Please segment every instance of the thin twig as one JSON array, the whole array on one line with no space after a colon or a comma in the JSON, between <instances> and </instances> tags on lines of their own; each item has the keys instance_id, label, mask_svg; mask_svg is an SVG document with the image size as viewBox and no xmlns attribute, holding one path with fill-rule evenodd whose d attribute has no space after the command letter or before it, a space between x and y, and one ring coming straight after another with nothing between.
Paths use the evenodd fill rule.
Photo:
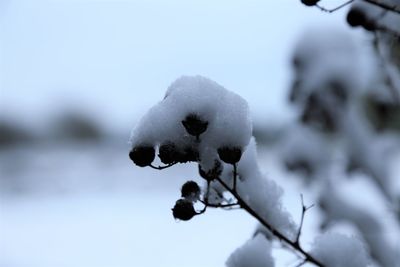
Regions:
<instances>
[{"instance_id":1,"label":"thin twig","mask_svg":"<svg viewBox=\"0 0 400 267\"><path fill-rule=\"evenodd\" d=\"M352 3L353 1L354 3L354 0L350 0L332 9L328 9L324 7L317 4L315 6L321 10L321 11L329 13L332 13Z\"/></svg>"},{"instance_id":2,"label":"thin twig","mask_svg":"<svg viewBox=\"0 0 400 267\"><path fill-rule=\"evenodd\" d=\"M301 195L302 211L301 218L299 227L295 242L299 244L299 242L303 225L304 218L307 211L308 210L314 206L314 204L313 204L308 207L305 206L303 196L301 193L300 197Z\"/></svg>"},{"instance_id":3,"label":"thin twig","mask_svg":"<svg viewBox=\"0 0 400 267\"><path fill-rule=\"evenodd\" d=\"M239 207L240 209L240 204L236 202L236 203L218 204L213 204L208 202L210 190L210 185L211 181L209 180L207 180L207 187L205 195L204 200L199 200L203 205L204 203L204 208L197 213L197 215L199 215L205 212L207 208L207 207L216 208L228 209L230 210L234 208Z\"/></svg>"},{"instance_id":4,"label":"thin twig","mask_svg":"<svg viewBox=\"0 0 400 267\"><path fill-rule=\"evenodd\" d=\"M174 163L172 163L164 166L160 166L148 165L152 168L158 170L162 170L170 167L178 163L176 162Z\"/></svg>"},{"instance_id":5,"label":"thin twig","mask_svg":"<svg viewBox=\"0 0 400 267\"><path fill-rule=\"evenodd\" d=\"M205 201L200 200L200 203L201 201L204 205L204 208L195 215L199 215L205 212L207 208L208 207L210 206L211 207L208 202L209 195L210 191L210 180L207 180L207 186L205 195L204 200Z\"/></svg>"},{"instance_id":6,"label":"thin twig","mask_svg":"<svg viewBox=\"0 0 400 267\"><path fill-rule=\"evenodd\" d=\"M214 204L210 203L200 200L200 202L209 207L214 208L226 208L240 206L240 204L238 203L221 204Z\"/></svg>"},{"instance_id":7,"label":"thin twig","mask_svg":"<svg viewBox=\"0 0 400 267\"><path fill-rule=\"evenodd\" d=\"M292 241L273 227L263 218L255 211L242 199L238 193L227 185L221 178L217 178L217 179L225 189L231 193L237 200L241 207L245 210L256 219L265 227L275 236L279 239L285 242L294 249L303 255L305 261L315 264L317 266L324 267L324 265L307 252L297 243Z\"/></svg>"},{"instance_id":8,"label":"thin twig","mask_svg":"<svg viewBox=\"0 0 400 267\"><path fill-rule=\"evenodd\" d=\"M209 204L208 203L209 195L210 191L210 187L211 181L209 180L207 180L207 187L205 196L204 200L205 198L205 203Z\"/></svg>"},{"instance_id":9,"label":"thin twig","mask_svg":"<svg viewBox=\"0 0 400 267\"><path fill-rule=\"evenodd\" d=\"M233 164L233 190L235 190L236 192L237 178L237 164L235 164L237 163Z\"/></svg>"}]
</instances>

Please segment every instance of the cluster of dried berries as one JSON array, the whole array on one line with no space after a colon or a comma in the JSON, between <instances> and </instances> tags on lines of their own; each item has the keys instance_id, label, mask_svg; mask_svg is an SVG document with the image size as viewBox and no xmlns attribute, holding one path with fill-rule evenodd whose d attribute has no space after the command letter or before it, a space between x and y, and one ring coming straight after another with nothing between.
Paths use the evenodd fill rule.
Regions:
<instances>
[{"instance_id":1,"label":"cluster of dried berries","mask_svg":"<svg viewBox=\"0 0 400 267\"><path fill-rule=\"evenodd\" d=\"M189 220L198 214L193 206L195 202L199 200L200 198L201 191L199 186L196 182L192 181L188 181L181 187L181 199L177 200L173 209L172 210L174 218L185 221Z\"/></svg>"},{"instance_id":2,"label":"cluster of dried berries","mask_svg":"<svg viewBox=\"0 0 400 267\"><path fill-rule=\"evenodd\" d=\"M195 114L189 114L181 123L187 133L195 138L191 144L184 147L180 147L173 142L167 141L158 146L158 156L161 162L167 165L178 163L197 162L201 161L198 149L201 134L205 133L208 127L208 123ZM201 195L201 190L198 184L193 181L188 181L181 187L181 198L176 202L172 212L175 219L187 221L199 214L194 207L194 203L200 199ZM134 147L130 152L129 156L133 163L141 167L150 166L155 159L156 151L155 147L147 144L143 144ZM235 165L240 161L242 154L242 148L235 146L224 146L217 149L219 159L227 164ZM204 171L199 164L199 173L202 178L209 182L218 178L222 174L223 166L219 160L215 160L214 167L209 170Z\"/></svg>"},{"instance_id":3,"label":"cluster of dried berries","mask_svg":"<svg viewBox=\"0 0 400 267\"><path fill-rule=\"evenodd\" d=\"M184 147L179 146L173 142L167 141L161 144L158 148L158 156L162 163L167 164L194 162L198 162L200 159L198 148L198 144L200 141L200 135L207 131L208 122L203 120L196 114L189 114L181 123L188 134L196 138L193 143ZM130 159L137 165L141 167L149 166L154 161L155 155L155 147L147 144L142 144L132 148L129 154ZM242 149L239 147L229 147L225 146L217 149L218 155L222 161L228 164L236 164L240 160L242 153Z\"/></svg>"}]
</instances>

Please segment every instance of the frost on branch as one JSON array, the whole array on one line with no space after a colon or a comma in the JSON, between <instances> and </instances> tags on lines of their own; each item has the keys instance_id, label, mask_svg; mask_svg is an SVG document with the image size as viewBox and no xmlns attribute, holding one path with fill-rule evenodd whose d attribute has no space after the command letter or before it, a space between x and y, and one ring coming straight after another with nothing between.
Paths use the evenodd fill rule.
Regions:
<instances>
[{"instance_id":1,"label":"frost on branch","mask_svg":"<svg viewBox=\"0 0 400 267\"><path fill-rule=\"evenodd\" d=\"M331 233L325 233L315 239L311 253L327 267L365 267L369 265L368 258L364 247L361 241L360 241L355 238L351 238L343 235Z\"/></svg>"},{"instance_id":2,"label":"frost on branch","mask_svg":"<svg viewBox=\"0 0 400 267\"><path fill-rule=\"evenodd\" d=\"M258 235L246 242L243 246L238 248L231 254L226 263L227 267L275 267L274 260L271 255L271 246L270 241L261 235Z\"/></svg>"}]
</instances>

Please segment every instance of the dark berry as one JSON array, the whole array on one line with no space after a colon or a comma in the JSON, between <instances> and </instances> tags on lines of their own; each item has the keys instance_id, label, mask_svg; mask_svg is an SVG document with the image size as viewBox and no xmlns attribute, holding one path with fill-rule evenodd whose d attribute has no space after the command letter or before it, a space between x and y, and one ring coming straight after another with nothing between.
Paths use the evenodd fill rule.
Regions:
<instances>
[{"instance_id":1,"label":"dark berry","mask_svg":"<svg viewBox=\"0 0 400 267\"><path fill-rule=\"evenodd\" d=\"M346 19L349 25L353 27L355 27L360 26L364 24L366 20L366 16L364 12L359 8L352 8L348 13Z\"/></svg>"},{"instance_id":2,"label":"dark berry","mask_svg":"<svg viewBox=\"0 0 400 267\"><path fill-rule=\"evenodd\" d=\"M180 157L180 153L179 153L178 149L174 143L170 142L166 142L159 147L159 153L158 155L162 163L166 164L170 164L178 162Z\"/></svg>"},{"instance_id":3,"label":"dark berry","mask_svg":"<svg viewBox=\"0 0 400 267\"><path fill-rule=\"evenodd\" d=\"M207 172L202 169L200 165L199 166L199 172L200 176L209 181L219 178L222 172L222 168L223 168L221 164L218 160L215 160L215 163L213 168Z\"/></svg>"},{"instance_id":4,"label":"dark berry","mask_svg":"<svg viewBox=\"0 0 400 267\"><path fill-rule=\"evenodd\" d=\"M319 1L320 0L301 0L302 4L306 5L307 6L312 6L316 5Z\"/></svg>"},{"instance_id":5,"label":"dark berry","mask_svg":"<svg viewBox=\"0 0 400 267\"><path fill-rule=\"evenodd\" d=\"M137 146L132 149L129 154L130 159L137 165L141 167L143 167L147 166L151 164L155 157L155 151L153 147L151 146Z\"/></svg>"},{"instance_id":6,"label":"dark berry","mask_svg":"<svg viewBox=\"0 0 400 267\"><path fill-rule=\"evenodd\" d=\"M182 186L181 191L181 196L186 199L190 201L195 201L199 199L201 190L200 189L199 185L196 182L192 181L188 181Z\"/></svg>"},{"instance_id":7,"label":"dark berry","mask_svg":"<svg viewBox=\"0 0 400 267\"><path fill-rule=\"evenodd\" d=\"M179 159L177 160L181 163L191 162L195 162L198 161L199 157L199 153L198 153L197 149L196 149L192 147L188 146L179 154Z\"/></svg>"},{"instance_id":8,"label":"dark berry","mask_svg":"<svg viewBox=\"0 0 400 267\"><path fill-rule=\"evenodd\" d=\"M237 147L223 147L218 149L218 154L221 160L229 164L235 164L240 161L240 160L242 153L241 149Z\"/></svg>"},{"instance_id":9,"label":"dark berry","mask_svg":"<svg viewBox=\"0 0 400 267\"><path fill-rule=\"evenodd\" d=\"M182 122L182 123L186 130L190 135L198 137L207 130L208 122L206 121L201 120L196 114L189 114Z\"/></svg>"},{"instance_id":10,"label":"dark berry","mask_svg":"<svg viewBox=\"0 0 400 267\"><path fill-rule=\"evenodd\" d=\"M348 13L346 18L349 25L353 27L362 26L365 30L370 31L375 31L377 27L375 20L371 19L369 19L366 15L364 11L359 8L352 8Z\"/></svg>"},{"instance_id":11,"label":"dark berry","mask_svg":"<svg viewBox=\"0 0 400 267\"><path fill-rule=\"evenodd\" d=\"M197 214L193 206L193 204L192 202L185 199L181 199L177 200L173 209L172 210L174 218L177 219L185 221L187 221L194 217Z\"/></svg>"}]
</instances>

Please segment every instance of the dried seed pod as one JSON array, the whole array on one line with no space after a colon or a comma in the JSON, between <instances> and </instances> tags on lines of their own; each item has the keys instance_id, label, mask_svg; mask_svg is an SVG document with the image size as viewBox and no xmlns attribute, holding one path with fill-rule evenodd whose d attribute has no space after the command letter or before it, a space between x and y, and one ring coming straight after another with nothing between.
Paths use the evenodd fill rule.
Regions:
<instances>
[{"instance_id":1,"label":"dried seed pod","mask_svg":"<svg viewBox=\"0 0 400 267\"><path fill-rule=\"evenodd\" d=\"M351 8L347 15L346 19L348 24L352 27L355 27L362 26L365 30L370 31L375 31L377 27L377 24L375 20L367 17L366 13L362 9L358 7L353 7L355 8Z\"/></svg>"},{"instance_id":2,"label":"dried seed pod","mask_svg":"<svg viewBox=\"0 0 400 267\"><path fill-rule=\"evenodd\" d=\"M193 206L193 204L192 202L185 199L181 199L177 200L173 209L172 210L174 218L177 219L185 221L187 221L194 217L197 214Z\"/></svg>"},{"instance_id":3,"label":"dried seed pod","mask_svg":"<svg viewBox=\"0 0 400 267\"><path fill-rule=\"evenodd\" d=\"M229 164L235 164L240 161L240 160L242 153L241 149L238 147L229 147L225 146L218 149L218 154L221 160Z\"/></svg>"},{"instance_id":4,"label":"dried seed pod","mask_svg":"<svg viewBox=\"0 0 400 267\"><path fill-rule=\"evenodd\" d=\"M188 146L182 149L175 145L175 143L171 142L166 142L159 147L159 153L158 155L161 161L165 164L170 164L180 162L178 163L194 162L198 161L199 155L199 154L196 148L191 146Z\"/></svg>"},{"instance_id":5,"label":"dried seed pod","mask_svg":"<svg viewBox=\"0 0 400 267\"><path fill-rule=\"evenodd\" d=\"M360 26L364 24L366 20L366 16L364 11L359 8L351 8L347 15L346 19L348 24L352 27L355 27Z\"/></svg>"},{"instance_id":6,"label":"dried seed pod","mask_svg":"<svg viewBox=\"0 0 400 267\"><path fill-rule=\"evenodd\" d=\"M197 201L200 197L201 190L200 189L199 185L194 181L188 181L182 186L181 191L181 196L187 200L193 202Z\"/></svg>"},{"instance_id":7,"label":"dried seed pod","mask_svg":"<svg viewBox=\"0 0 400 267\"><path fill-rule=\"evenodd\" d=\"M170 164L178 162L180 157L180 153L179 153L178 149L174 143L170 142L167 142L159 146L159 153L158 155L162 163L166 164Z\"/></svg>"},{"instance_id":8,"label":"dried seed pod","mask_svg":"<svg viewBox=\"0 0 400 267\"><path fill-rule=\"evenodd\" d=\"M312 6L316 5L319 1L320 0L301 0L302 4L306 5L307 6Z\"/></svg>"},{"instance_id":9,"label":"dried seed pod","mask_svg":"<svg viewBox=\"0 0 400 267\"><path fill-rule=\"evenodd\" d=\"M130 159L137 165L141 167L143 167L147 166L151 164L155 157L155 149L151 146L137 146L132 149L129 154Z\"/></svg>"},{"instance_id":10,"label":"dried seed pod","mask_svg":"<svg viewBox=\"0 0 400 267\"><path fill-rule=\"evenodd\" d=\"M201 119L195 114L189 114L182 122L182 123L186 130L190 135L198 137L207 130L208 122Z\"/></svg>"}]
</instances>

